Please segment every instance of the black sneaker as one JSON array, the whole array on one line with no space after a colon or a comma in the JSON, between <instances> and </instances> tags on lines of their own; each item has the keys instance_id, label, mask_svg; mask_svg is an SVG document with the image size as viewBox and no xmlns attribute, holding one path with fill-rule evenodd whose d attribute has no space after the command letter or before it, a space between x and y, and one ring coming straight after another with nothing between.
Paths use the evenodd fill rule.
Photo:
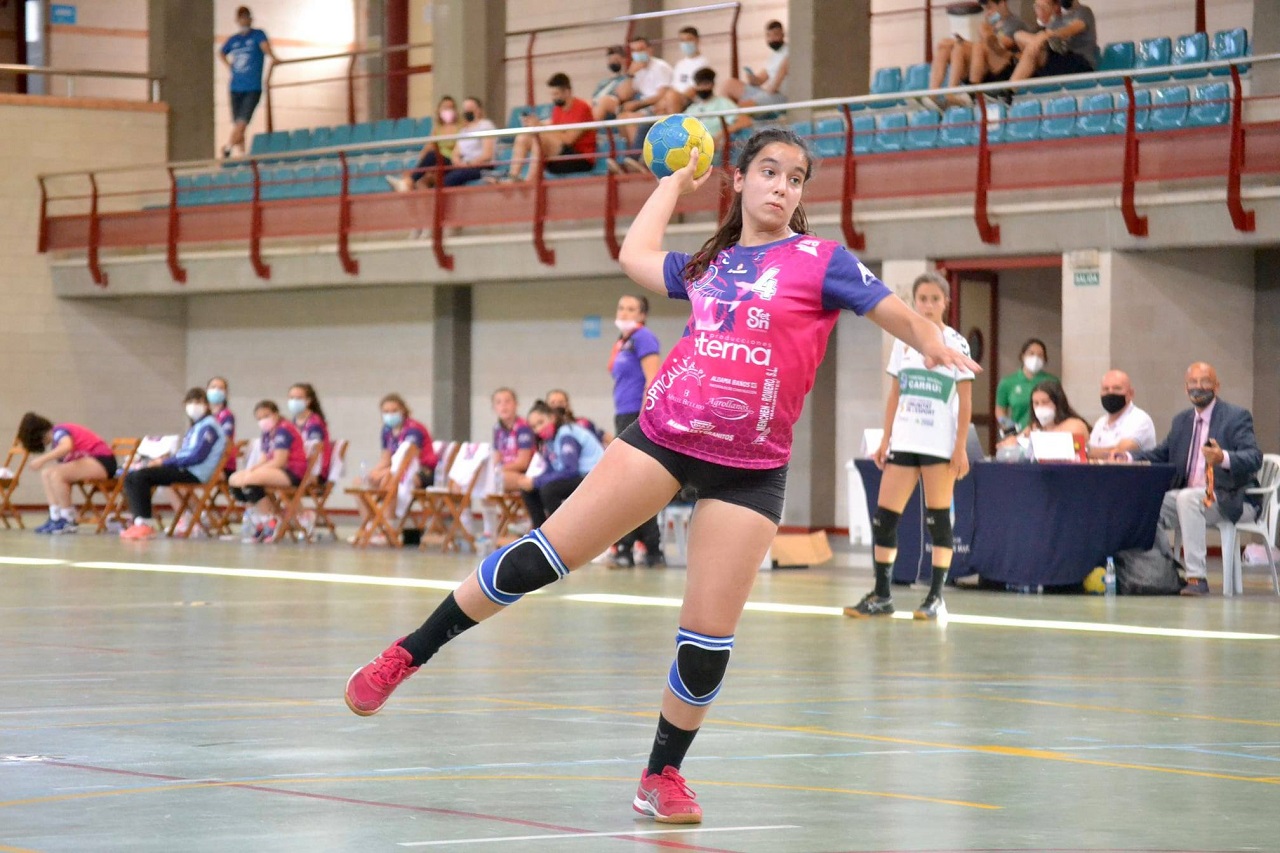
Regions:
<instances>
[{"instance_id":1,"label":"black sneaker","mask_svg":"<svg viewBox=\"0 0 1280 853\"><path fill-rule=\"evenodd\" d=\"M611 566L614 568L633 568L635 564L634 556L630 550L619 550L613 557Z\"/></svg>"},{"instance_id":2,"label":"black sneaker","mask_svg":"<svg viewBox=\"0 0 1280 853\"><path fill-rule=\"evenodd\" d=\"M945 615L947 612L945 604L941 596L930 594L923 601L913 612L913 618L917 620L934 620L938 619L940 615Z\"/></svg>"},{"instance_id":3,"label":"black sneaker","mask_svg":"<svg viewBox=\"0 0 1280 853\"><path fill-rule=\"evenodd\" d=\"M879 616L888 616L895 612L892 596L880 597L871 591L857 605L843 608L844 615L856 618L869 618Z\"/></svg>"},{"instance_id":4,"label":"black sneaker","mask_svg":"<svg viewBox=\"0 0 1280 853\"><path fill-rule=\"evenodd\" d=\"M655 552L647 552L645 556L645 565L649 568L663 568L667 566L664 554L660 551Z\"/></svg>"}]
</instances>

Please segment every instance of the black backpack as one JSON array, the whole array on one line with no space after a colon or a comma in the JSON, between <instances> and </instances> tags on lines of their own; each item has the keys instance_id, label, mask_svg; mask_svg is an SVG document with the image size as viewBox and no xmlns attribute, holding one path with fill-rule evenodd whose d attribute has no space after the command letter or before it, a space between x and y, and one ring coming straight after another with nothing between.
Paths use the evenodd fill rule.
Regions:
<instances>
[{"instance_id":1,"label":"black backpack","mask_svg":"<svg viewBox=\"0 0 1280 853\"><path fill-rule=\"evenodd\" d=\"M1174 595L1179 593L1183 584L1178 573L1176 560L1156 547L1149 550L1125 550L1116 554L1117 591L1123 595Z\"/></svg>"}]
</instances>

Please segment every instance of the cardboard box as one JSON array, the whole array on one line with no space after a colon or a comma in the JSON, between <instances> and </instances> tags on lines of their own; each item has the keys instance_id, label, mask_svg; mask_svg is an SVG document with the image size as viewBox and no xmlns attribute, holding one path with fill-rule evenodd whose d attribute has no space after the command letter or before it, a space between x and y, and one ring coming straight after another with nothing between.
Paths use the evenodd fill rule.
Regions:
<instances>
[{"instance_id":1,"label":"cardboard box","mask_svg":"<svg viewBox=\"0 0 1280 853\"><path fill-rule=\"evenodd\" d=\"M824 563L832 559L832 553L825 530L805 534L778 534L773 541L770 551L773 568L800 568Z\"/></svg>"}]
</instances>

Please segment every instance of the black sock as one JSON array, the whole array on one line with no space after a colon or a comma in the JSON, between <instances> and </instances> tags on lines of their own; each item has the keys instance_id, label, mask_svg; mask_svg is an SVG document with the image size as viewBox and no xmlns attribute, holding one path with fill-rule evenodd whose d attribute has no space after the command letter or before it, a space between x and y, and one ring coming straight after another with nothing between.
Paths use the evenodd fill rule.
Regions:
<instances>
[{"instance_id":1,"label":"black sock","mask_svg":"<svg viewBox=\"0 0 1280 853\"><path fill-rule=\"evenodd\" d=\"M873 559L875 578L875 585L874 594L878 597L884 598L891 597L891 580L892 562L881 562Z\"/></svg>"},{"instance_id":2,"label":"black sock","mask_svg":"<svg viewBox=\"0 0 1280 853\"><path fill-rule=\"evenodd\" d=\"M929 596L941 596L944 585L950 568L944 568L933 566L932 573Z\"/></svg>"},{"instance_id":3,"label":"black sock","mask_svg":"<svg viewBox=\"0 0 1280 853\"><path fill-rule=\"evenodd\" d=\"M653 746L648 764L648 772L652 774L660 774L666 766L670 766L679 769L687 752L696 736L697 730L683 730L673 725L660 714Z\"/></svg>"},{"instance_id":4,"label":"black sock","mask_svg":"<svg viewBox=\"0 0 1280 853\"><path fill-rule=\"evenodd\" d=\"M413 658L413 666L420 666L425 663L446 643L478 623L466 615L457 604L454 594L450 593L423 624L400 642L401 647L409 651Z\"/></svg>"}]
</instances>

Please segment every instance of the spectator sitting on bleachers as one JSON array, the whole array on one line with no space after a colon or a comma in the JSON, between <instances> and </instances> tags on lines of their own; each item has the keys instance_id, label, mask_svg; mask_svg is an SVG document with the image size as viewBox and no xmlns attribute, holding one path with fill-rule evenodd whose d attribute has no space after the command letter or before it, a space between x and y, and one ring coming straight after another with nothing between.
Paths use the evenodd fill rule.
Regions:
<instances>
[{"instance_id":1,"label":"spectator sitting on bleachers","mask_svg":"<svg viewBox=\"0 0 1280 853\"><path fill-rule=\"evenodd\" d=\"M222 430L228 442L235 442L235 417L229 408L228 399L229 386L227 380L220 376L215 376L208 381L206 388L206 396L210 409L211 414L215 417ZM235 472L237 466L237 456L233 454L229 457L226 467L228 475Z\"/></svg>"},{"instance_id":2,"label":"spectator sitting on bleachers","mask_svg":"<svg viewBox=\"0 0 1280 853\"><path fill-rule=\"evenodd\" d=\"M956 87L967 83L978 84L1008 80L1016 64L1018 46L1015 38L1017 33L1029 31L1028 27L1008 9L1007 0L982 0L983 8L978 41L971 43L959 38L944 39L936 46L930 76L929 89L942 88L945 74L947 86ZM969 106L972 100L966 95L958 94L945 97L948 105Z\"/></svg>"},{"instance_id":3,"label":"spectator sitting on bleachers","mask_svg":"<svg viewBox=\"0 0 1280 853\"><path fill-rule=\"evenodd\" d=\"M711 67L698 69L694 76L695 86L695 99L685 112L690 115L699 116L703 114L737 110L737 105L730 99L722 95L718 96L714 95L715 71ZM730 134L749 127L753 124L751 117L744 114L733 114L703 120L720 145L720 135L727 129Z\"/></svg>"},{"instance_id":4,"label":"spectator sitting on bleachers","mask_svg":"<svg viewBox=\"0 0 1280 853\"><path fill-rule=\"evenodd\" d=\"M606 49L606 64L609 74L598 83L592 95L592 109L594 120L599 121L615 119L620 103L618 92L623 85L629 82L630 78L624 71L625 64L629 61L626 47L622 45L613 45Z\"/></svg>"},{"instance_id":5,"label":"spectator sitting on bleachers","mask_svg":"<svg viewBox=\"0 0 1280 853\"><path fill-rule=\"evenodd\" d=\"M1010 78L1015 81L1028 79L1034 76L1049 77L1093 72L1096 68L1100 58L1094 14L1090 8L1079 2L1066 3L1061 0L1035 0L1034 8L1040 29L1036 32L1021 32L1014 36L1021 50L1021 56Z\"/></svg>"},{"instance_id":6,"label":"spectator sitting on bleachers","mask_svg":"<svg viewBox=\"0 0 1280 853\"><path fill-rule=\"evenodd\" d=\"M568 393L562 389L552 389L545 394L544 401L551 410L562 409L568 414L569 419L589 430L606 446L612 440L612 436L587 417L577 417L572 408Z\"/></svg>"},{"instance_id":7,"label":"spectator sitting on bleachers","mask_svg":"<svg viewBox=\"0 0 1280 853\"><path fill-rule=\"evenodd\" d=\"M168 458L151 460L146 466L130 472L124 478L123 489L133 523L119 534L123 540L147 540L157 536L157 525L153 517L152 490L163 485L207 483L214 475L228 440L217 420L211 413L205 391L199 388L191 388L184 398L185 413L190 424L176 453Z\"/></svg>"},{"instance_id":8,"label":"spectator sitting on bleachers","mask_svg":"<svg viewBox=\"0 0 1280 853\"><path fill-rule=\"evenodd\" d=\"M694 99L695 75L700 69L709 68L707 59L700 51L700 40L698 31L695 27L687 26L679 31L679 45L682 55L673 67L672 85L661 95L654 111L656 115L665 115L677 113L686 109Z\"/></svg>"},{"instance_id":9,"label":"spectator sitting on bleachers","mask_svg":"<svg viewBox=\"0 0 1280 853\"><path fill-rule=\"evenodd\" d=\"M71 486L79 482L112 478L116 475L118 464L110 446L100 437L85 427L69 423L54 424L47 419L33 412L26 412L20 422L16 439L30 453L39 453L28 461L29 468L40 472L43 487L49 508L50 520L36 529L35 533L57 535L77 532L77 512L72 503Z\"/></svg>"},{"instance_id":10,"label":"spectator sitting on bleachers","mask_svg":"<svg viewBox=\"0 0 1280 853\"><path fill-rule=\"evenodd\" d=\"M505 491L519 491L519 482L530 465L536 449L536 437L526 421L518 416L518 401L515 393L511 388L502 387L492 393L491 402L497 421L494 427L492 444L495 464L502 471L502 486Z\"/></svg>"},{"instance_id":11,"label":"spectator sitting on bleachers","mask_svg":"<svg viewBox=\"0 0 1280 853\"><path fill-rule=\"evenodd\" d=\"M464 138L469 134L496 129L494 123L484 115L482 102L477 97L469 97L463 100L462 124L457 131L461 137L452 144L452 157L444 161L450 167L445 173L443 185L447 187L460 186L483 179L485 171L493 167L496 140L493 136L476 139ZM392 179L393 186L399 191L407 191L412 188L412 175L421 175L422 171L414 171L408 178L402 177ZM435 166L435 160L425 153L419 162L419 168Z\"/></svg>"},{"instance_id":12,"label":"spectator sitting on bleachers","mask_svg":"<svg viewBox=\"0 0 1280 853\"><path fill-rule=\"evenodd\" d=\"M220 50L220 57L230 72L229 94L232 117L232 131L227 143L222 149L223 158L229 158L237 147L242 155L245 150L245 131L261 98L265 54L275 63L277 60L265 31L252 28L252 15L248 6L239 6L236 13L238 32L227 39Z\"/></svg>"},{"instance_id":13,"label":"spectator sitting on bleachers","mask_svg":"<svg viewBox=\"0 0 1280 853\"><path fill-rule=\"evenodd\" d=\"M649 40L643 37L637 37L630 42L631 62L628 71L631 81L619 88L617 96L622 101L614 111L621 120L658 115L657 105L671 86L673 78L673 69L667 62L653 55ZM638 148L644 125L628 125L619 129L628 149ZM623 168L638 172L644 171L644 165L635 157L628 157L620 162L611 160L609 164L611 171L619 171Z\"/></svg>"},{"instance_id":14,"label":"spectator sitting on bleachers","mask_svg":"<svg viewBox=\"0 0 1280 853\"><path fill-rule=\"evenodd\" d=\"M743 80L733 79L726 81L724 93L742 106L785 104L787 98L781 89L789 69L788 48L782 23L774 19L766 25L765 34L766 42L772 53L763 71L755 71L748 67L743 67L744 75Z\"/></svg>"},{"instance_id":15,"label":"spectator sitting on bleachers","mask_svg":"<svg viewBox=\"0 0 1280 853\"><path fill-rule=\"evenodd\" d=\"M302 436L307 453L317 444L323 446L318 475L320 484L327 483L331 463L332 445L324 413L314 388L310 383L296 383L289 388L287 406L289 415Z\"/></svg>"},{"instance_id":16,"label":"spectator sitting on bleachers","mask_svg":"<svg viewBox=\"0 0 1280 853\"><path fill-rule=\"evenodd\" d=\"M603 456L603 447L594 433L575 422L565 409L553 409L542 401L537 401L528 414L529 426L539 438L539 446L546 465L545 470L536 477L522 476L518 484L522 492L532 525L536 528L541 526L572 493Z\"/></svg>"},{"instance_id":17,"label":"spectator sitting on bleachers","mask_svg":"<svg viewBox=\"0 0 1280 853\"><path fill-rule=\"evenodd\" d=\"M428 142L422 148L415 168L399 176L387 175L386 180L396 190L402 192L410 190L421 180L428 187L434 186L434 168L440 160L446 167L451 166L456 140L442 140L438 142ZM432 135L450 135L458 133L459 129L456 103L451 96L446 95L439 100L432 130Z\"/></svg>"},{"instance_id":18,"label":"spectator sitting on bleachers","mask_svg":"<svg viewBox=\"0 0 1280 853\"><path fill-rule=\"evenodd\" d=\"M519 135L516 139L508 172L498 179L518 180L536 141L541 153L529 171L542 166L551 174L569 174L591 171L595 164L596 132L593 128ZM553 107L550 119L542 124L550 126L589 123L594 120L591 106L584 100L574 97L569 77L563 73L556 73L546 82L551 91ZM527 126L534 126L535 120L531 114L526 113L523 120Z\"/></svg>"},{"instance_id":19,"label":"spectator sitting on bleachers","mask_svg":"<svg viewBox=\"0 0 1280 853\"><path fill-rule=\"evenodd\" d=\"M1134 403L1135 393L1129 377L1124 371L1110 370L1101 379L1101 404L1107 415L1101 418L1094 424L1089 441L1089 457L1099 459L1108 459L1117 452L1150 451L1158 444L1155 427L1151 417Z\"/></svg>"},{"instance_id":20,"label":"spectator sitting on bleachers","mask_svg":"<svg viewBox=\"0 0 1280 853\"><path fill-rule=\"evenodd\" d=\"M306 454L302 437L294 425L281 417L279 409L274 401L262 400L254 407L254 414L261 431L261 436L257 461L249 467L232 475L228 481L235 499L247 505L244 521L243 541L258 541L271 538L275 531L275 520L272 516L273 505L266 495L264 486L280 487L299 486L306 472Z\"/></svg>"}]
</instances>

